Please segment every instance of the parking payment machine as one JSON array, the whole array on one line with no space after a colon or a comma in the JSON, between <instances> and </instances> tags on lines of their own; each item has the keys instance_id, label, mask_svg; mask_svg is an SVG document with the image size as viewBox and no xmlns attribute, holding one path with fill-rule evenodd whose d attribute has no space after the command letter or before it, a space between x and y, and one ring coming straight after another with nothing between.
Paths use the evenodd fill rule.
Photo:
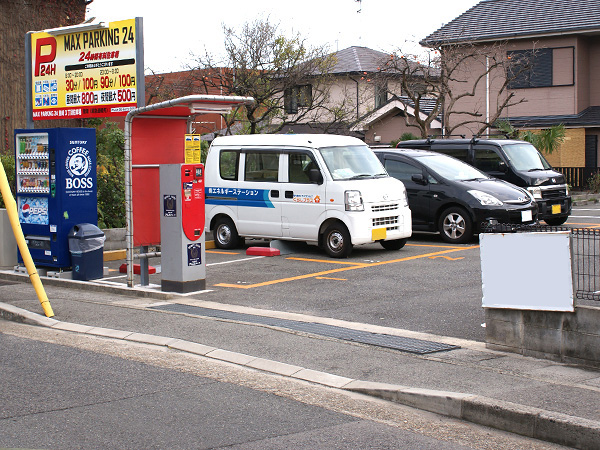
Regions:
<instances>
[{"instance_id":1,"label":"parking payment machine","mask_svg":"<svg viewBox=\"0 0 600 450\"><path fill-rule=\"evenodd\" d=\"M166 164L160 166L161 238L161 290L170 292L187 293L204 289L206 272L205 259L205 244L204 231L205 221L204 168L203 164Z\"/></svg>"}]
</instances>

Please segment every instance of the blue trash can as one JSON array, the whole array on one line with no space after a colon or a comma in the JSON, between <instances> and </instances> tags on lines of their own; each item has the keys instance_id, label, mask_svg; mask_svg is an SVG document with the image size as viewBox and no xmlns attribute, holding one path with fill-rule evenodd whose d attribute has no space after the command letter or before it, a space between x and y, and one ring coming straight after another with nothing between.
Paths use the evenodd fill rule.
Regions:
<instances>
[{"instance_id":1,"label":"blue trash can","mask_svg":"<svg viewBox=\"0 0 600 450\"><path fill-rule=\"evenodd\" d=\"M72 279L84 281L98 279L103 277L103 251L105 239L104 232L94 225L87 223L83 223L74 226L70 231L68 235L69 249L71 257L72 269Z\"/></svg>"}]
</instances>

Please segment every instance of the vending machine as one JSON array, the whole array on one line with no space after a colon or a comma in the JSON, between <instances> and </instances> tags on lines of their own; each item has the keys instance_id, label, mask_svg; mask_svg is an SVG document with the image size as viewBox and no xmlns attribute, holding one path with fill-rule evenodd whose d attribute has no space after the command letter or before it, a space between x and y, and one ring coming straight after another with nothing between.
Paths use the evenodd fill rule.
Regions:
<instances>
[{"instance_id":1,"label":"vending machine","mask_svg":"<svg viewBox=\"0 0 600 450\"><path fill-rule=\"evenodd\" d=\"M56 268L67 268L71 266L71 262L68 244L68 233L74 225L82 223L97 225L96 145L96 134L94 128L53 128L49 129L15 129L15 140L16 199L20 223L34 263L38 266ZM19 253L19 262L23 261Z\"/></svg>"}]
</instances>

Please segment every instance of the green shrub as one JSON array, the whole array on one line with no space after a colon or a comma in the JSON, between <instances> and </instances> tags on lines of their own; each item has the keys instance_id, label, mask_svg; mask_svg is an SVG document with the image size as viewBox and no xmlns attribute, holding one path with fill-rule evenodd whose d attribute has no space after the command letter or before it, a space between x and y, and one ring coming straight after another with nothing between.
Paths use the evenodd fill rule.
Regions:
<instances>
[{"instance_id":1,"label":"green shrub","mask_svg":"<svg viewBox=\"0 0 600 450\"><path fill-rule=\"evenodd\" d=\"M589 190L594 193L600 193L600 172L597 172L589 178L587 182Z\"/></svg>"},{"instance_id":2,"label":"green shrub","mask_svg":"<svg viewBox=\"0 0 600 450\"><path fill-rule=\"evenodd\" d=\"M103 228L120 228L125 227L126 223L124 174L124 133L114 122L107 122L103 128L101 120L91 120L87 122L96 127L97 154L97 169L98 227Z\"/></svg>"},{"instance_id":3,"label":"green shrub","mask_svg":"<svg viewBox=\"0 0 600 450\"><path fill-rule=\"evenodd\" d=\"M0 155L0 159L4 168L13 197L13 200L15 197L15 162L14 155ZM5 208L4 200L0 194L0 208Z\"/></svg>"}]
</instances>

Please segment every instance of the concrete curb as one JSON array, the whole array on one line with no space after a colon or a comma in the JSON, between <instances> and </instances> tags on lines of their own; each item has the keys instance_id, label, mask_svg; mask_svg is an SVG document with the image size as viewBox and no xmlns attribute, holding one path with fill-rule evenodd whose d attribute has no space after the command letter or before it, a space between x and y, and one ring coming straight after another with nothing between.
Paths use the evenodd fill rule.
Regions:
<instances>
[{"instance_id":1,"label":"concrete curb","mask_svg":"<svg viewBox=\"0 0 600 450\"><path fill-rule=\"evenodd\" d=\"M0 318L25 324L48 327L59 330L125 340L133 342L161 346L283 376L331 387L369 395L408 406L533 438L581 449L596 448L600 439L600 422L536 408L476 395L416 388L382 383L357 380L301 367L207 346L179 339L133 332L81 325L56 320L4 303L0 303Z\"/></svg>"}]
</instances>

